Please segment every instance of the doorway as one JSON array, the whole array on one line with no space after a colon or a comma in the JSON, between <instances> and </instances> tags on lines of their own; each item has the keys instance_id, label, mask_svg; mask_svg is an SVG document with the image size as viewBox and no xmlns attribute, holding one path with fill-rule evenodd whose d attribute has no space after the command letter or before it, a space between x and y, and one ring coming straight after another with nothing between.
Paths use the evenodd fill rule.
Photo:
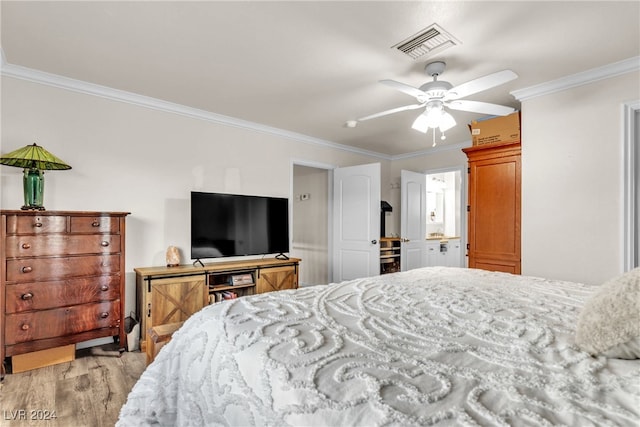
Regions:
<instances>
[{"instance_id":1,"label":"doorway","mask_svg":"<svg viewBox=\"0 0 640 427\"><path fill-rule=\"evenodd\" d=\"M293 160L291 170L291 256L303 259L299 282L301 286L319 285L346 280L350 278L365 277L379 274L380 268L379 230L380 224L380 163L339 167Z\"/></svg>"},{"instance_id":2,"label":"doorway","mask_svg":"<svg viewBox=\"0 0 640 427\"><path fill-rule=\"evenodd\" d=\"M427 172L426 177L426 204L427 220L426 229L427 237L434 236L444 236L461 237L462 211L462 200L461 196L462 184L461 173L459 169L435 172Z\"/></svg>"},{"instance_id":3,"label":"doorway","mask_svg":"<svg viewBox=\"0 0 640 427\"><path fill-rule=\"evenodd\" d=\"M430 244L442 238L447 241L446 253L431 259L440 259L439 264L454 267L466 267L466 238L467 234L466 215L466 176L464 172L464 167L447 168L426 171L426 236ZM432 260L428 264L433 264Z\"/></svg>"},{"instance_id":4,"label":"doorway","mask_svg":"<svg viewBox=\"0 0 640 427\"><path fill-rule=\"evenodd\" d=\"M304 267L300 269L299 285L302 287L329 283L331 264L329 237L331 231L329 218L331 210L331 171L332 167L328 166L294 162L292 166L291 216L292 220L292 229L291 256L302 259Z\"/></svg>"},{"instance_id":5,"label":"doorway","mask_svg":"<svg viewBox=\"0 0 640 427\"><path fill-rule=\"evenodd\" d=\"M623 241L623 271L628 271L640 266L640 184L640 130L640 100L624 104L624 212Z\"/></svg>"},{"instance_id":6,"label":"doorway","mask_svg":"<svg viewBox=\"0 0 640 427\"><path fill-rule=\"evenodd\" d=\"M463 173L463 166L453 168L430 170L423 173L401 170L401 270L405 271L417 268L437 266L466 267L466 217L465 213L466 183Z\"/></svg>"}]
</instances>

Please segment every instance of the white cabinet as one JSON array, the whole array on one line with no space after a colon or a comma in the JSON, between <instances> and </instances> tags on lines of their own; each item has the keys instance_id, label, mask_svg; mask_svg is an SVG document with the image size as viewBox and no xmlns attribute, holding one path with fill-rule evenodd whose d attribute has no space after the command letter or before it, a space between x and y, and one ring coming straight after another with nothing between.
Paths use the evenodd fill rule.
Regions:
<instances>
[{"instance_id":1,"label":"white cabinet","mask_svg":"<svg viewBox=\"0 0 640 427\"><path fill-rule=\"evenodd\" d=\"M440 265L441 260L440 247L440 240L428 240L426 245L427 251L426 249L427 255L427 261L426 265L429 267Z\"/></svg>"},{"instance_id":2,"label":"white cabinet","mask_svg":"<svg viewBox=\"0 0 640 427\"><path fill-rule=\"evenodd\" d=\"M446 266L453 267L462 267L461 258L461 246L460 239L452 239L448 241L448 245L446 259Z\"/></svg>"},{"instance_id":3,"label":"white cabinet","mask_svg":"<svg viewBox=\"0 0 640 427\"><path fill-rule=\"evenodd\" d=\"M427 266L436 266L461 267L460 255L461 257L460 239L450 239L448 240L428 240L426 245L427 247Z\"/></svg>"}]
</instances>

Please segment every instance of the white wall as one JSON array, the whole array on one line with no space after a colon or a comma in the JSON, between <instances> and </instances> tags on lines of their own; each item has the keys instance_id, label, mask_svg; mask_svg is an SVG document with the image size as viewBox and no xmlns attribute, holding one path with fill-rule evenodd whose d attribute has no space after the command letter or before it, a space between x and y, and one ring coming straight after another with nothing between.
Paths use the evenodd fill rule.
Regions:
<instances>
[{"instance_id":1,"label":"white wall","mask_svg":"<svg viewBox=\"0 0 640 427\"><path fill-rule=\"evenodd\" d=\"M640 99L640 73L633 72L522 102L522 273L598 284L622 272L623 260L623 140L622 103Z\"/></svg>"},{"instance_id":2,"label":"white wall","mask_svg":"<svg viewBox=\"0 0 640 427\"><path fill-rule=\"evenodd\" d=\"M522 113L522 274L598 284L623 272L623 112L622 105L627 102L640 100L640 73L634 72L523 101L521 109ZM427 170L467 165L466 155L459 149L437 151L435 154L391 161L391 182L399 182L401 169L419 172ZM390 202L394 207L400 203L400 190L392 190ZM392 221L395 232L400 231L399 214L395 208Z\"/></svg>"},{"instance_id":3,"label":"white wall","mask_svg":"<svg viewBox=\"0 0 640 427\"><path fill-rule=\"evenodd\" d=\"M191 190L228 192L289 197L292 158L342 166L385 161L378 158L315 144L301 143L285 137L228 126L8 77L2 77L1 153L5 153L31 143L36 142L71 165L72 170L45 172L44 206L49 210L95 210L132 212L127 220L126 259L127 283L127 313L135 306L135 279L132 268L165 265L165 250L170 245L178 246L183 255L183 262L189 262L190 237L189 199ZM18 168L2 166L0 170L1 188L0 208L5 209L19 209L22 204L22 171ZM388 179L388 167L383 165L383 179Z\"/></svg>"},{"instance_id":4,"label":"white wall","mask_svg":"<svg viewBox=\"0 0 640 427\"><path fill-rule=\"evenodd\" d=\"M133 267L164 265L166 247L173 244L181 249L187 263L189 258L189 190L222 191L290 197L292 159L341 166L378 162L382 164L382 197L395 208L387 223L387 235L399 233L400 191L391 185L399 183L400 169L423 171L466 164L466 157L460 148L437 151L430 155L390 161L321 145L304 143L280 136L223 125L12 78L2 77L1 152L5 153L30 143L37 142L73 166L72 170L46 172L45 205L49 210L103 210L132 212L127 221L127 310L134 306ZM639 73L635 72L522 102L523 161L522 260L523 274L598 283L622 271L622 102L640 99ZM0 170L0 208L17 210L22 204L21 169L2 166Z\"/></svg>"},{"instance_id":5,"label":"white wall","mask_svg":"<svg viewBox=\"0 0 640 427\"><path fill-rule=\"evenodd\" d=\"M292 207L293 229L291 255L302 259L305 267L300 269L299 281L301 286L310 285L327 284L329 280L329 230L328 226L329 214L329 170L297 165L294 168Z\"/></svg>"}]
</instances>

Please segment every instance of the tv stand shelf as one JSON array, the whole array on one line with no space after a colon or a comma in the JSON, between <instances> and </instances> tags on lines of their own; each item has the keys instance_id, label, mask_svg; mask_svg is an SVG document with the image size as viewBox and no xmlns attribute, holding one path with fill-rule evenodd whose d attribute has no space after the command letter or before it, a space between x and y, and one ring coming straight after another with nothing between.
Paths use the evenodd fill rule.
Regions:
<instances>
[{"instance_id":1,"label":"tv stand shelf","mask_svg":"<svg viewBox=\"0 0 640 427\"><path fill-rule=\"evenodd\" d=\"M268 258L207 263L201 265L183 265L172 267L152 267L134 268L136 275L137 313L141 321L141 345L144 352L146 345L146 336L149 329L159 325L182 322L208 304L222 299L222 291L233 292L239 297L255 294L286 289L294 289L298 287L298 272L300 259L296 258L282 259ZM243 277L239 284L233 285L233 276L242 276L250 274L250 278Z\"/></svg>"},{"instance_id":2,"label":"tv stand shelf","mask_svg":"<svg viewBox=\"0 0 640 427\"><path fill-rule=\"evenodd\" d=\"M215 292L229 290L245 289L250 288L255 288L255 283L249 283L251 284L233 285L224 285L220 284L220 285L209 286L209 292Z\"/></svg>"}]
</instances>

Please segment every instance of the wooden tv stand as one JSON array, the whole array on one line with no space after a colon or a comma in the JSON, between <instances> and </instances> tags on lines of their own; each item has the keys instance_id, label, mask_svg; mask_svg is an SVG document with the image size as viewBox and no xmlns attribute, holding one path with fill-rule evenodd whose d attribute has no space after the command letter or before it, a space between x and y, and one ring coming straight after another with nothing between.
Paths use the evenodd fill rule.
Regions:
<instances>
[{"instance_id":1,"label":"wooden tv stand","mask_svg":"<svg viewBox=\"0 0 640 427\"><path fill-rule=\"evenodd\" d=\"M136 275L137 301L137 313L141 320L141 349L145 352L147 331L151 328L160 325L181 322L207 305L222 300L225 292L235 293L239 297L255 294L286 289L296 289L298 285L298 272L300 259L296 258L285 259L265 258L223 262L217 262L200 265L182 265L175 267L154 267L134 268ZM232 284L235 275L237 285Z\"/></svg>"}]
</instances>

